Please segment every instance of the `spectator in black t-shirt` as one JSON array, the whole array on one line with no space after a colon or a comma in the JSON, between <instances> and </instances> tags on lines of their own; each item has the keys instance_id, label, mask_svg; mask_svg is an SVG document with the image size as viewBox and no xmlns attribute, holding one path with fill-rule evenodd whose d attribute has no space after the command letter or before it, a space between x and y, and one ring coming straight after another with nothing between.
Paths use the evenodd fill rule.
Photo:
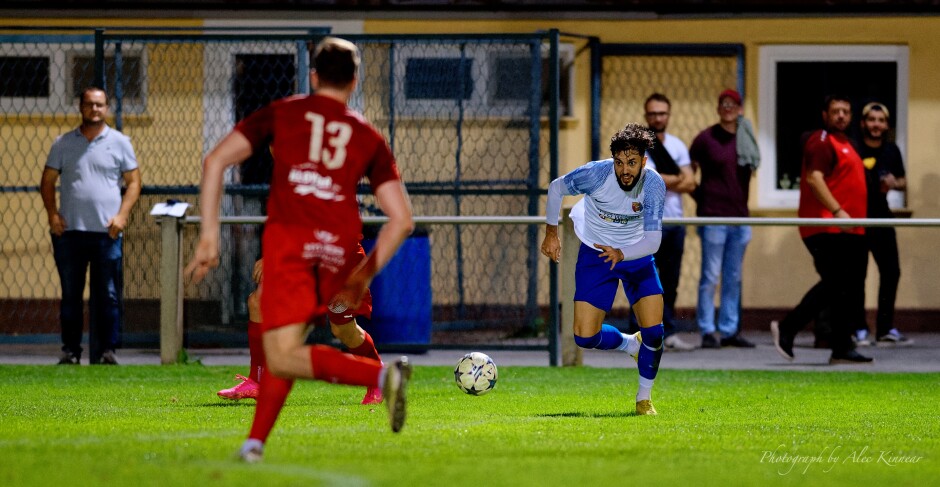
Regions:
<instances>
[{"instance_id":1,"label":"spectator in black t-shirt","mask_svg":"<svg viewBox=\"0 0 940 487\"><path fill-rule=\"evenodd\" d=\"M889 190L904 190L906 186L905 171L901 154L897 145L888 139L889 127L889 111L882 103L875 102L865 105L862 111L861 130L862 139L855 146L864 164L868 196L867 205L867 218L893 218L893 214L888 205L886 195ZM900 272L896 233L894 227L866 227L866 239L879 271L878 308L876 322L876 344L892 346L912 344L911 340L900 333L894 325L895 304ZM856 331L855 339L858 345L870 345L866 323L863 328Z\"/></svg>"}]
</instances>

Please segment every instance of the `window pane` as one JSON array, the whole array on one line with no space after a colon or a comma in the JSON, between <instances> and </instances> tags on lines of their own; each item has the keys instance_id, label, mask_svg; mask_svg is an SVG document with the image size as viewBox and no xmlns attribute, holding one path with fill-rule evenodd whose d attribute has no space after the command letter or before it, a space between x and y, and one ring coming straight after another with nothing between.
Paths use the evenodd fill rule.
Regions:
<instances>
[{"instance_id":1,"label":"window pane","mask_svg":"<svg viewBox=\"0 0 940 487\"><path fill-rule=\"evenodd\" d=\"M405 85L406 97L410 99L455 99L459 97L465 100L470 98L473 88L473 78L472 73L473 59L449 58L409 58L406 65L406 76Z\"/></svg>"},{"instance_id":2,"label":"window pane","mask_svg":"<svg viewBox=\"0 0 940 487\"><path fill-rule=\"evenodd\" d=\"M48 57L33 57L5 56L0 58L0 97L37 97L48 98L50 92L49 61Z\"/></svg>"},{"instance_id":3,"label":"window pane","mask_svg":"<svg viewBox=\"0 0 940 487\"><path fill-rule=\"evenodd\" d=\"M870 101L876 100L886 104L891 110L896 106L897 81L897 62L801 61L791 62L777 62L777 77L776 148L777 152L776 189L797 189L802 165L802 148L810 133L822 127L822 104L826 95L839 94L849 97L852 102L852 121L847 131L849 136L857 139L861 107Z\"/></svg>"},{"instance_id":4,"label":"window pane","mask_svg":"<svg viewBox=\"0 0 940 487\"><path fill-rule=\"evenodd\" d=\"M141 61L139 56L122 56L121 79L123 94L125 99L140 100L142 93ZM72 95L77 98L81 91L87 87L95 85L95 70L94 56L74 56L72 60ZM117 79L117 69L114 56L106 56L105 61L105 78L109 100L114 98Z\"/></svg>"},{"instance_id":5,"label":"window pane","mask_svg":"<svg viewBox=\"0 0 940 487\"><path fill-rule=\"evenodd\" d=\"M512 100L527 101L531 93L531 78L531 59L527 57L502 57L495 59L494 66L496 85L493 100L506 101Z\"/></svg>"}]
</instances>

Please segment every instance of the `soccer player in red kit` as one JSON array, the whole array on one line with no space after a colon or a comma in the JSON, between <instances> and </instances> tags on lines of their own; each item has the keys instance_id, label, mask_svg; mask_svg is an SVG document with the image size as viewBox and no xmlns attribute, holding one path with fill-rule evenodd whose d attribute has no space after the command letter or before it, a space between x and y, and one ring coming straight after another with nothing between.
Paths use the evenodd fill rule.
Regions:
<instances>
[{"instance_id":1,"label":"soccer player in red kit","mask_svg":"<svg viewBox=\"0 0 940 487\"><path fill-rule=\"evenodd\" d=\"M387 142L361 115L346 106L358 80L359 50L349 41L327 37L316 48L310 78L315 94L277 100L244 119L205 157L200 196L201 231L195 254L184 273L197 283L219 263L219 212L224 170L245 160L255 149L271 146L274 162L267 221L263 237L263 256L266 276L262 295L264 371L251 430L239 453L242 459L250 463L262 459L263 447L295 379L313 379L334 383L382 388L393 432L399 431L405 422L406 387L412 371L406 357L384 366L378 361L343 353L329 346L304 344L307 320L318 314L356 309L373 277L391 258L414 227L410 203L401 183L395 161ZM377 201L389 219L379 232L374 248L364 260L356 256L362 228L356 196L357 184L367 176Z\"/></svg>"},{"instance_id":2,"label":"soccer player in red kit","mask_svg":"<svg viewBox=\"0 0 940 487\"><path fill-rule=\"evenodd\" d=\"M248 376L236 374L239 383L233 387L218 391L217 396L227 400L257 399L260 388L260 381L263 370L262 329L263 318L260 309L260 298L262 289L263 259L259 259L254 266L252 277L259 287L247 298L249 320L248 325L248 337L250 364ZM357 323L356 316L371 317L372 307L371 293L367 289L357 310L346 310L341 313L328 312L328 322L332 333L346 348L350 354L382 361L371 335ZM361 403L365 405L380 404L383 400L381 389L377 387L368 387ZM361 245L356 249L361 259L367 257Z\"/></svg>"}]
</instances>

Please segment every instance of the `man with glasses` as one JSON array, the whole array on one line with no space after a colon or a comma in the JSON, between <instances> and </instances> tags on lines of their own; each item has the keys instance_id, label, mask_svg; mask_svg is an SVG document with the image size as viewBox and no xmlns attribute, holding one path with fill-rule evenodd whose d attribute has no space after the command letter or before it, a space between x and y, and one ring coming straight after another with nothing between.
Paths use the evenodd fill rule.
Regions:
<instances>
[{"instance_id":1,"label":"man with glasses","mask_svg":"<svg viewBox=\"0 0 940 487\"><path fill-rule=\"evenodd\" d=\"M671 110L671 103L668 97L661 93L653 93L646 100L644 104L647 126L657 136L653 146L647 153L648 159L647 164L660 174L666 186L666 192L663 217L668 218L679 218L683 217L682 193L690 193L696 188L688 151L684 143L677 137L667 132ZM665 335L664 346L666 350L683 351L694 350L696 346L683 340L677 335L674 322L675 310L686 232L685 225L664 225L662 229L662 239L659 249L654 256L663 289L664 308L663 321Z\"/></svg>"},{"instance_id":2,"label":"man with glasses","mask_svg":"<svg viewBox=\"0 0 940 487\"><path fill-rule=\"evenodd\" d=\"M81 343L83 327L83 297L86 273L90 267L90 290L89 351L91 364L117 364L114 353L120 342L122 293L122 236L141 191L141 178L135 153L128 137L109 127L105 121L108 111L108 96L101 88L91 87L82 91L78 101L82 119L80 127L59 137L53 144L41 177L40 191L50 227L54 258L61 282L62 296L60 315L63 346L59 364L78 364L82 353ZM56 184L61 176L60 201L56 202ZM121 190L122 179L127 188L122 197Z\"/></svg>"},{"instance_id":3,"label":"man with glasses","mask_svg":"<svg viewBox=\"0 0 940 487\"><path fill-rule=\"evenodd\" d=\"M794 360L793 346L795 335L824 309L831 309L832 335L830 364L870 364L874 359L858 354L851 339L853 320L864 315L864 287L868 249L866 244L864 227L820 226L799 227L800 236L812 257L814 266L821 280L804 295L797 307L790 311L782 321L771 321L771 331L776 350L788 361ZM867 213L867 192L863 162L845 133L851 121L851 102L845 95L828 95L824 101L822 115L824 128L812 133L803 147L803 156L800 185L799 217L837 219L865 218Z\"/></svg>"}]
</instances>

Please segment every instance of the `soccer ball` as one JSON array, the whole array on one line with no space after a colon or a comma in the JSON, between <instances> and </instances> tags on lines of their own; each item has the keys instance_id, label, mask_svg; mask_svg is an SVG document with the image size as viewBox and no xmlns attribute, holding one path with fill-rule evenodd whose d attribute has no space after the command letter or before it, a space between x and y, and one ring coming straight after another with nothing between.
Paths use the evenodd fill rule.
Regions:
<instances>
[{"instance_id":1,"label":"soccer ball","mask_svg":"<svg viewBox=\"0 0 940 487\"><path fill-rule=\"evenodd\" d=\"M496 384L498 376L497 367L493 361L488 355L478 352L473 352L467 354L459 360L454 371L455 379L458 386L463 392L472 395L481 395L485 394L494 388Z\"/></svg>"}]
</instances>

